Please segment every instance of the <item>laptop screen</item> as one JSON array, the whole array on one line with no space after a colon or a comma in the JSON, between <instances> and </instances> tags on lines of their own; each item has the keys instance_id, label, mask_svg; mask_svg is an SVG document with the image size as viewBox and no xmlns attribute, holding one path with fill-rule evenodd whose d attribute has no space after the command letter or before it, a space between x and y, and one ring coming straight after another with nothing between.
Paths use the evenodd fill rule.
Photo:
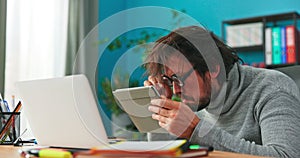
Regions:
<instances>
[{"instance_id":1,"label":"laptop screen","mask_svg":"<svg viewBox=\"0 0 300 158\"><path fill-rule=\"evenodd\" d=\"M23 111L28 121L33 134L39 145L52 146L77 147L93 147L105 144L108 142L106 132L101 118L99 112L98 107L87 78L83 75L66 76L67 77L36 80L17 82L17 88L18 94L23 103Z\"/></svg>"}]
</instances>

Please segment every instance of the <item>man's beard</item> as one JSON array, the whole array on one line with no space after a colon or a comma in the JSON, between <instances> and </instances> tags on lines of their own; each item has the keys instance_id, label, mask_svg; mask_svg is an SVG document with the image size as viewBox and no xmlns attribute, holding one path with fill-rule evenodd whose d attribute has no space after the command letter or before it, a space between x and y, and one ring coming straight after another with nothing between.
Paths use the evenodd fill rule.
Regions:
<instances>
[{"instance_id":1,"label":"man's beard","mask_svg":"<svg viewBox=\"0 0 300 158\"><path fill-rule=\"evenodd\" d=\"M195 104L187 104L192 110L192 111L196 112L202 110L208 106L210 102L210 97L206 97L204 98L200 98L197 105L196 101Z\"/></svg>"},{"instance_id":2,"label":"man's beard","mask_svg":"<svg viewBox=\"0 0 300 158\"><path fill-rule=\"evenodd\" d=\"M205 97L207 98L200 99L199 103L197 107L198 107L196 111L198 111L202 110L207 107L210 103L210 97Z\"/></svg>"},{"instance_id":3,"label":"man's beard","mask_svg":"<svg viewBox=\"0 0 300 158\"><path fill-rule=\"evenodd\" d=\"M183 95L185 99L191 100L195 102L194 103L188 104L187 104L192 110L192 111L196 112L202 110L207 107L210 103L211 97L211 84L210 80L209 80L206 78L207 83L206 81L204 88L207 90L205 95L201 97L199 95L199 100L195 100L191 97L189 96L185 96Z\"/></svg>"}]
</instances>

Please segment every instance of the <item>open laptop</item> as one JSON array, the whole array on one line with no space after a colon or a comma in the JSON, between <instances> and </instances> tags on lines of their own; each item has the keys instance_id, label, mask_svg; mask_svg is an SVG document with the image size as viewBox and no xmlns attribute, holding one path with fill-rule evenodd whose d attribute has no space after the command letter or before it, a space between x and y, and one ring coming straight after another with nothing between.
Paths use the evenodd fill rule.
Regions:
<instances>
[{"instance_id":1,"label":"open laptop","mask_svg":"<svg viewBox=\"0 0 300 158\"><path fill-rule=\"evenodd\" d=\"M108 143L106 132L92 91L87 78L83 75L66 76L68 77L35 80L18 82L16 85L18 94L23 103L23 110L22 110L27 118L33 134L36 139L37 139L38 145L47 146L73 147L88 148L102 145Z\"/></svg>"}]
</instances>

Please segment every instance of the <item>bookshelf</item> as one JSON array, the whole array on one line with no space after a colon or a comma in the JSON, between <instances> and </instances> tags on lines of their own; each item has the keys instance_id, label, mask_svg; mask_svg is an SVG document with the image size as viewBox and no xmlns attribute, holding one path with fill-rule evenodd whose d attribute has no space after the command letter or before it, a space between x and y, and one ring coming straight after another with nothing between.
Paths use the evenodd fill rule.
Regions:
<instances>
[{"instance_id":1,"label":"bookshelf","mask_svg":"<svg viewBox=\"0 0 300 158\"><path fill-rule=\"evenodd\" d=\"M300 17L299 13L295 12L290 12L286 13L269 15L253 17L238 19L228 20L222 21L222 29L221 31L223 40L238 52L240 53L247 52L251 54L251 52L259 52L263 53L264 58L263 63L264 67L269 68L274 68L300 64L300 44L298 26ZM295 58L287 60L287 45L285 40L286 39L286 29L289 25L295 28L294 33L294 40L293 38L294 45L293 50L294 48ZM274 47L276 47L276 42L278 46L279 41L274 41L275 37L273 37L273 28L277 28L281 28L283 32L282 36L282 40L283 45L280 52L276 49L273 51ZM274 54L270 57L270 49L275 53L277 51L277 56L273 57ZM280 56L278 56L279 53L282 54L280 61L274 60ZM270 33L270 27L271 29L271 36ZM269 31L265 31L268 29L269 27ZM271 48L269 47L271 43ZM288 41L291 42L291 40Z\"/></svg>"}]
</instances>

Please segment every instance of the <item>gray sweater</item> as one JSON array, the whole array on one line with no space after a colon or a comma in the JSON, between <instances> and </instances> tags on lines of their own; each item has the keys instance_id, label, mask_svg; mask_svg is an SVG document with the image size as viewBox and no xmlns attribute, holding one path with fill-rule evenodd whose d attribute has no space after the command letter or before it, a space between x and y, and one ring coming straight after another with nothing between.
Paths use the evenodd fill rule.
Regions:
<instances>
[{"instance_id":1,"label":"gray sweater","mask_svg":"<svg viewBox=\"0 0 300 158\"><path fill-rule=\"evenodd\" d=\"M230 72L228 77L227 84L226 93L224 101L218 102L211 102L206 109L199 112L200 123L196 127L190 139L191 143L197 143L208 146L213 146L216 150L220 150L265 156L280 157L300 157L300 99L299 90L296 84L288 77L278 71L254 68L247 66L243 66L236 64Z\"/></svg>"}]
</instances>

